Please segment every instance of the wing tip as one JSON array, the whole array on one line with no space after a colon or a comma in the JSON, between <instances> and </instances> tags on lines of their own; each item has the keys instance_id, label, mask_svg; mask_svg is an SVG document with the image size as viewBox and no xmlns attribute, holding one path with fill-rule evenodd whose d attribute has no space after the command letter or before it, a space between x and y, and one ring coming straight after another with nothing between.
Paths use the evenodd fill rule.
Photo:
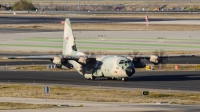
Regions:
<instances>
[{"instance_id":1,"label":"wing tip","mask_svg":"<svg viewBox=\"0 0 200 112\"><path fill-rule=\"evenodd\" d=\"M10 59L8 57L4 57L1 59Z\"/></svg>"},{"instance_id":2,"label":"wing tip","mask_svg":"<svg viewBox=\"0 0 200 112\"><path fill-rule=\"evenodd\" d=\"M1 59L17 59L14 57L4 57Z\"/></svg>"}]
</instances>

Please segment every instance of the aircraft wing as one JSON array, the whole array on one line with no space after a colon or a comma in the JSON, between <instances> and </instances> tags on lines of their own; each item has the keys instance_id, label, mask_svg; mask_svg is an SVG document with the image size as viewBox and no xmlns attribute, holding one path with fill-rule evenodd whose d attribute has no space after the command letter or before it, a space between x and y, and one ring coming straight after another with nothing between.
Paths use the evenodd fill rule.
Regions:
<instances>
[{"instance_id":1,"label":"aircraft wing","mask_svg":"<svg viewBox=\"0 0 200 112\"><path fill-rule=\"evenodd\" d=\"M62 62L62 60L74 60L80 63L81 64L85 64L89 61L93 60L97 60L95 59L99 56L89 55L43 55L39 56L11 56L3 57L3 59L25 59L29 60L33 59L44 60L49 60L53 62L55 64L61 64Z\"/></svg>"},{"instance_id":2,"label":"aircraft wing","mask_svg":"<svg viewBox=\"0 0 200 112\"><path fill-rule=\"evenodd\" d=\"M52 59L56 56L50 55L45 55L47 56L43 55L45 56L11 56L3 57L3 59L44 59L49 60L47 59Z\"/></svg>"},{"instance_id":3,"label":"aircraft wing","mask_svg":"<svg viewBox=\"0 0 200 112\"><path fill-rule=\"evenodd\" d=\"M197 55L189 54L182 54L180 55L159 55L161 56L153 55L131 55L125 56L128 58L133 61L136 61L141 59L145 59L155 64L163 63L165 59L166 61L168 58L172 58L185 57L197 57Z\"/></svg>"},{"instance_id":4,"label":"aircraft wing","mask_svg":"<svg viewBox=\"0 0 200 112\"><path fill-rule=\"evenodd\" d=\"M159 56L153 55L128 55L127 58L128 56L140 59L147 59L152 57L153 56L160 58L167 58L180 57L195 57L198 55L190 54L183 54L179 55L163 55Z\"/></svg>"},{"instance_id":5,"label":"aircraft wing","mask_svg":"<svg viewBox=\"0 0 200 112\"><path fill-rule=\"evenodd\" d=\"M39 56L7 56L2 58L5 59L53 59L55 57L59 57L65 59L73 60L74 59L80 59L78 58L83 57L89 59L91 58L92 59L103 56L113 56L111 55L73 55L75 56L71 55L65 55L67 56L59 55L41 55ZM183 55L164 55L160 56L152 55L119 55L117 56L122 56L129 57L137 59L147 59L152 57L165 58L181 57L194 57L198 55L188 54L189 55L185 54ZM112 55L115 56L117 55Z\"/></svg>"},{"instance_id":6,"label":"aircraft wing","mask_svg":"<svg viewBox=\"0 0 200 112\"><path fill-rule=\"evenodd\" d=\"M106 56L111 56L113 55L73 55L75 56L71 55L64 55L66 56L60 55L42 55L40 56L12 56L4 57L4 59L32 59L49 60L54 61L58 60L60 63L60 60L64 59L65 60L75 60L83 64L84 64L88 63L86 62L90 60L95 60L99 57ZM123 56L128 58L133 61L137 61L141 59L145 59L155 64L157 64L162 63L165 59L177 57L194 57L198 55L194 55L188 54L190 55L184 54L180 55L164 55L160 56L152 55L118 55L119 56ZM112 56L116 56L116 55L115 55Z\"/></svg>"},{"instance_id":7,"label":"aircraft wing","mask_svg":"<svg viewBox=\"0 0 200 112\"><path fill-rule=\"evenodd\" d=\"M80 56L69 56L55 55L42 55L38 56L7 56L2 58L5 59L34 59L47 60L51 60L55 58L55 57L60 58L71 60L74 60L79 59Z\"/></svg>"}]
</instances>

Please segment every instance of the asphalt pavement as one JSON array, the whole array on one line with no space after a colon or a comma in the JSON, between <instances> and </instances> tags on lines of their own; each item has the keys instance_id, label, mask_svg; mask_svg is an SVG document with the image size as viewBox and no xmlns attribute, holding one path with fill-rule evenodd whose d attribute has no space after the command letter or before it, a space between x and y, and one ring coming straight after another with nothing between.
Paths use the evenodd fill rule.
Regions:
<instances>
[{"instance_id":1,"label":"asphalt pavement","mask_svg":"<svg viewBox=\"0 0 200 112\"><path fill-rule=\"evenodd\" d=\"M0 33L4 34L7 33L22 33L27 32L25 33L34 32L51 32L62 31L64 30L55 30L57 29L52 30L48 29L49 30L43 29L25 29L21 28L23 29L19 28L18 29L14 28L5 28L7 29L3 28L0 28Z\"/></svg>"},{"instance_id":2,"label":"asphalt pavement","mask_svg":"<svg viewBox=\"0 0 200 112\"><path fill-rule=\"evenodd\" d=\"M0 16L0 24L38 24L43 23L41 24L50 23L60 23L65 20L65 17L30 17L14 16ZM145 18L70 18L71 22L74 23L104 23L127 22L144 22L146 25L145 20ZM190 20L200 20L198 19L178 19L162 18L149 18L149 22L155 22L166 21L173 22L171 21ZM197 21L196 25L198 23Z\"/></svg>"},{"instance_id":3,"label":"asphalt pavement","mask_svg":"<svg viewBox=\"0 0 200 112\"><path fill-rule=\"evenodd\" d=\"M63 72L49 71L0 71L0 82L7 83L17 83L21 84L26 83L33 84L34 82L36 83L48 85L75 85L80 87L81 86L90 86L99 88L99 87L124 88L134 89L147 90L155 89L164 90L174 91L174 90L195 91L199 92L200 90L200 71L164 71L166 72L160 71L154 71L136 72L127 82L123 82L120 80L107 80L104 78L98 78L93 81L89 80L87 80L81 75L76 72L62 71Z\"/></svg>"}]
</instances>

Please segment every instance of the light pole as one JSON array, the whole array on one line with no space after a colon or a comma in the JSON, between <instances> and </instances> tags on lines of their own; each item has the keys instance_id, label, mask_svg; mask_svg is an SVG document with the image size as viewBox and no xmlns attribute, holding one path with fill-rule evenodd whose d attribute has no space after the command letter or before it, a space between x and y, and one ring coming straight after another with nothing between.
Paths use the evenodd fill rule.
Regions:
<instances>
[{"instance_id":1,"label":"light pole","mask_svg":"<svg viewBox=\"0 0 200 112\"><path fill-rule=\"evenodd\" d=\"M78 0L78 11L80 11L80 0Z\"/></svg>"}]
</instances>

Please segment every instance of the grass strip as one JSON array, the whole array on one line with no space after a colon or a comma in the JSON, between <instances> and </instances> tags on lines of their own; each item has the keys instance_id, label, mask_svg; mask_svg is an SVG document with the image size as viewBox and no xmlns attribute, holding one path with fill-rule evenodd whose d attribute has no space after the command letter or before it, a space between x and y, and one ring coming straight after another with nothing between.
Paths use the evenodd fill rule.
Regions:
<instances>
[{"instance_id":1,"label":"grass strip","mask_svg":"<svg viewBox=\"0 0 200 112\"><path fill-rule=\"evenodd\" d=\"M120 38L110 37L106 37L106 40L132 40L132 41L136 40L140 40L153 41L159 41L159 39L155 37L142 37L138 38L134 37L126 37ZM36 37L35 38L21 39L18 40L25 41L29 41L44 42L62 42L63 40L63 39L59 37L61 39L55 38L56 39L51 39L43 37L40 38ZM195 42L200 41L200 39L193 38L189 39L185 39L171 38L167 38L163 40L169 41L171 42L171 41L175 42L178 41L178 42L182 41L191 42ZM101 40L97 38L94 38L80 37L85 39L81 39L77 38L76 42L85 41L92 40L90 39L97 40Z\"/></svg>"},{"instance_id":2,"label":"grass strip","mask_svg":"<svg viewBox=\"0 0 200 112\"><path fill-rule=\"evenodd\" d=\"M51 104L33 104L21 103L7 102L0 102L0 110L6 110L21 109L34 109L49 108L58 108L59 106Z\"/></svg>"},{"instance_id":3,"label":"grass strip","mask_svg":"<svg viewBox=\"0 0 200 112\"><path fill-rule=\"evenodd\" d=\"M145 97L141 95L142 91L121 90L117 90L115 89L111 90L105 89L100 89L102 88L96 89L79 87L57 86L50 86L51 90L48 97L49 99L53 99L74 100L82 100L86 101L105 102L118 102L139 103L152 103L163 102L167 102L171 104L200 104L200 93L196 93L176 92L171 91L165 92L160 92L150 91L150 95ZM44 94L45 94L43 90L44 88L40 86L21 85L13 84L3 84L5 85L0 85L0 96L3 97L11 97L32 98L44 98Z\"/></svg>"},{"instance_id":4,"label":"grass strip","mask_svg":"<svg viewBox=\"0 0 200 112\"><path fill-rule=\"evenodd\" d=\"M38 38L30 38L24 39L20 39L18 40L25 41L30 41L43 42L62 42L63 41L61 37L61 39L54 39L44 38L40 38L36 37Z\"/></svg>"}]
</instances>

